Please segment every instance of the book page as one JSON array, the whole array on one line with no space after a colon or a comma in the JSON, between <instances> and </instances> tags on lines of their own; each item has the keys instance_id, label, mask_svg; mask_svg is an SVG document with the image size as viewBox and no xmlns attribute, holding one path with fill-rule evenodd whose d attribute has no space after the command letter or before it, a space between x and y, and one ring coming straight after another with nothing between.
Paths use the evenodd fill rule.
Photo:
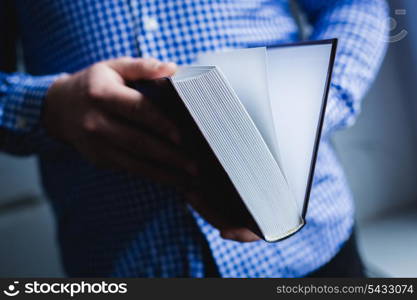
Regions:
<instances>
[{"instance_id":1,"label":"book page","mask_svg":"<svg viewBox=\"0 0 417 300\"><path fill-rule=\"evenodd\" d=\"M267 59L265 46L256 48L242 49L221 52L200 54L196 62L199 65L214 65L221 70L234 90L260 132L274 157L279 165L281 165L279 153L279 149L275 131L268 92L268 81L266 71Z\"/></svg>"},{"instance_id":2,"label":"book page","mask_svg":"<svg viewBox=\"0 0 417 300\"><path fill-rule=\"evenodd\" d=\"M282 171L257 127L221 70L216 67L198 76L171 78L172 83L205 140L206 140L218 161L233 184L243 203L253 217L266 241L276 241L296 231L304 224L295 201L294 196L289 187ZM212 185L211 190L217 187Z\"/></svg>"},{"instance_id":3,"label":"book page","mask_svg":"<svg viewBox=\"0 0 417 300\"><path fill-rule=\"evenodd\" d=\"M321 44L317 45L309 45L268 48L268 84L277 135L284 172L295 195L298 206L302 211L305 198L313 152L325 87L332 46L331 44Z\"/></svg>"}]
</instances>

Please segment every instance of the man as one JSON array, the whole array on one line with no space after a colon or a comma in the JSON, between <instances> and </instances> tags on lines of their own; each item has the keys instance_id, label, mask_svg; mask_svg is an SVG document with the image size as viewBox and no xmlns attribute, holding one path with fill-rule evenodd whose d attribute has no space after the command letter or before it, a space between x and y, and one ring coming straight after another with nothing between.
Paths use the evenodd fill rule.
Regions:
<instances>
[{"instance_id":1,"label":"man","mask_svg":"<svg viewBox=\"0 0 417 300\"><path fill-rule=\"evenodd\" d=\"M1 0L4 26L1 49L2 72L0 79L0 129L1 149L6 152L23 155L35 153L39 158L43 184L56 214L59 240L65 269L70 276L193 277L213 276L236 277L362 276L363 272L352 234L354 220L352 200L343 173L329 142L332 131L351 125L359 110L360 100L374 77L385 51L387 6L383 0L298 0L298 4L313 27L310 40L339 37L339 48L335 64L329 99L307 219L307 225L292 237L277 243L267 243L245 228L214 227L182 200L192 201L198 211L198 200L184 195L181 188L198 178L198 167L181 149L181 137L175 126L152 105L152 101L126 85L127 81L167 76L175 72L176 64L192 63L199 52L293 42L299 40L299 32L291 12L289 1L235 0L217 1L141 0L65 1L61 0L13 1ZM12 73L16 37L21 39L27 73Z\"/></svg>"}]
</instances>

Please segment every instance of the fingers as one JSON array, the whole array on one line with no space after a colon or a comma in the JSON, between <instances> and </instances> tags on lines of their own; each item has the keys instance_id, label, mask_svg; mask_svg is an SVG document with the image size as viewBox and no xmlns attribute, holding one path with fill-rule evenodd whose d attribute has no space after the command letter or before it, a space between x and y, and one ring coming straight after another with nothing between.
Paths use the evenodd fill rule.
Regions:
<instances>
[{"instance_id":1,"label":"fingers","mask_svg":"<svg viewBox=\"0 0 417 300\"><path fill-rule=\"evenodd\" d=\"M152 58L139 58L123 57L96 64L91 72L86 73L90 76L86 81L88 82L87 89L87 96L94 104L111 113L117 114L121 118L142 124L142 125L164 137L168 137L175 142L179 142L179 132L171 121L167 118L147 99L142 94L136 90L126 86L123 81L127 80L132 81L142 79L150 79L173 75L176 69L176 65L172 63L164 63Z\"/></svg>"},{"instance_id":2,"label":"fingers","mask_svg":"<svg viewBox=\"0 0 417 300\"><path fill-rule=\"evenodd\" d=\"M260 237L258 236L250 230L246 228L240 227L242 228L230 228L221 230L221 237L225 239L228 239L241 242L252 242L260 240Z\"/></svg>"},{"instance_id":3,"label":"fingers","mask_svg":"<svg viewBox=\"0 0 417 300\"><path fill-rule=\"evenodd\" d=\"M173 145L166 142L146 132L136 128L135 129L117 121L103 118L100 122L101 124L98 125L95 133L100 136L110 144L114 144L130 152L134 156L153 161L161 165L175 168L187 172L191 175L196 175L197 169L193 161L192 161L183 153Z\"/></svg>"},{"instance_id":4,"label":"fingers","mask_svg":"<svg viewBox=\"0 0 417 300\"><path fill-rule=\"evenodd\" d=\"M94 95L96 99L95 103L106 111L117 115L122 118L145 126L154 132L164 137L168 138L175 143L178 143L180 139L180 134L174 123L164 116L150 100L145 97L138 91L123 85L119 84L117 85L111 85L104 87L100 94L101 95Z\"/></svg>"},{"instance_id":5,"label":"fingers","mask_svg":"<svg viewBox=\"0 0 417 300\"><path fill-rule=\"evenodd\" d=\"M153 58L141 58L123 57L121 58L114 59L106 62L108 66L109 66L122 76L122 78L126 80L133 81L143 79L152 79L170 76L175 72L177 68L176 64L172 63L165 63Z\"/></svg>"}]
</instances>

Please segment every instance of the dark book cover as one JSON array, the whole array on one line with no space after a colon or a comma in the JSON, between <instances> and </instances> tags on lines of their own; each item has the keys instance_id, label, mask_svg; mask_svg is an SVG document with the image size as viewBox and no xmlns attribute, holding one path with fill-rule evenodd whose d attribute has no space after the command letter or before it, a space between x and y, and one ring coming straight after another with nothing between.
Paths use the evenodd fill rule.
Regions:
<instances>
[{"instance_id":1,"label":"dark book cover","mask_svg":"<svg viewBox=\"0 0 417 300\"><path fill-rule=\"evenodd\" d=\"M198 190L202 197L201 209L196 205L192 205L206 220L210 221L214 216L218 219L225 221L233 227L247 227L261 237L263 236L253 217L247 209L239 194L200 130L172 84L169 78L162 78L155 80L144 80L133 83L133 86L152 101L165 116L174 122L181 133L181 146L187 155L197 162L199 169L199 183ZM212 225L216 226L216 221L212 221ZM205 211L209 212L210 216L206 215ZM195 188L190 185L189 189Z\"/></svg>"}]
</instances>

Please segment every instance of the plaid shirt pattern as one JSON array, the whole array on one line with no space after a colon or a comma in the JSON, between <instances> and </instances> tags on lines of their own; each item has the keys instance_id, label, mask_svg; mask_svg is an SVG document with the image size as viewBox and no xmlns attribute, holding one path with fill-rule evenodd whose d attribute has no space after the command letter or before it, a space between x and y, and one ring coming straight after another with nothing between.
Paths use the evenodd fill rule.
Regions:
<instances>
[{"instance_id":1,"label":"plaid shirt pattern","mask_svg":"<svg viewBox=\"0 0 417 300\"><path fill-rule=\"evenodd\" d=\"M98 170L74 151L48 137L39 124L44 97L50 84L63 72L74 72L99 61L122 56L153 57L182 64L192 63L199 52L293 42L299 40L299 31L290 9L289 1L283 0L103 0L99 1L89 0L66 1L62 0L15 0L15 6L26 67L25 73L0 73L0 146L3 151L23 155L36 153L39 158L43 185L55 211L64 267L70 276L84 276L203 277L205 270L203 248L208 246L222 277L303 277L328 262L337 252L350 235L354 220L352 199L342 170L329 142L332 131L352 125L360 109L360 101L374 77L383 57L385 46L387 7L384 0L298 0L298 4L312 26L311 39L340 38L327 109L307 218L307 225L295 235L278 243L255 242L242 243L221 239L218 231L184 204L176 191L145 179L131 176L121 172Z\"/></svg>"}]
</instances>

